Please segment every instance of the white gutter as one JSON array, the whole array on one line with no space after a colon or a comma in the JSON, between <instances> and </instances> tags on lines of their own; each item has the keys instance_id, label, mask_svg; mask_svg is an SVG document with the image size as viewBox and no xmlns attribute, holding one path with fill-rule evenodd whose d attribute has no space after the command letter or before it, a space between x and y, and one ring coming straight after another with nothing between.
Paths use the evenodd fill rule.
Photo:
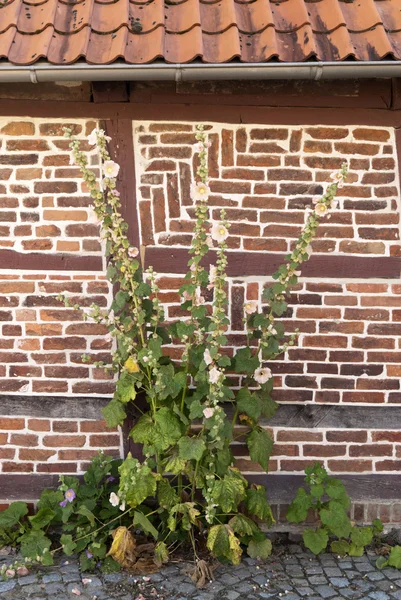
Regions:
<instances>
[{"instance_id":1,"label":"white gutter","mask_svg":"<svg viewBox=\"0 0 401 600\"><path fill-rule=\"evenodd\" d=\"M252 80L275 79L303 79L308 80L339 79L383 78L401 77L401 61L331 62L279 63L233 63L211 64L197 63L179 64L169 64L161 62L143 65L133 65L120 62L107 65L93 65L86 63L76 63L71 65L57 66L42 61L30 66L16 66L9 63L0 64L0 82L30 82L34 83L72 81L182 81L209 80Z\"/></svg>"}]
</instances>

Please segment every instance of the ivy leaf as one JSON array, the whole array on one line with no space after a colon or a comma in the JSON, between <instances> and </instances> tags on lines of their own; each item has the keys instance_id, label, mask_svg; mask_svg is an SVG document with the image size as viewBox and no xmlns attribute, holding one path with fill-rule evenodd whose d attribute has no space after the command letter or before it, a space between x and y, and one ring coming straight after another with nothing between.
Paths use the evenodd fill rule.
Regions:
<instances>
[{"instance_id":1,"label":"ivy leaf","mask_svg":"<svg viewBox=\"0 0 401 600\"><path fill-rule=\"evenodd\" d=\"M52 521L56 514L57 513L49 508L42 508L33 516L28 517L31 523L32 529L35 530L43 529L45 527Z\"/></svg>"},{"instance_id":2,"label":"ivy leaf","mask_svg":"<svg viewBox=\"0 0 401 600\"><path fill-rule=\"evenodd\" d=\"M254 485L247 490L246 506L248 511L260 519L266 522L269 527L275 522L272 512L271 508L267 500L266 491L265 487L260 485Z\"/></svg>"},{"instance_id":3,"label":"ivy leaf","mask_svg":"<svg viewBox=\"0 0 401 600\"><path fill-rule=\"evenodd\" d=\"M244 413L250 417L253 421L257 422L261 414L261 407L256 394L253 394L245 387L241 388L237 395L237 407L240 412Z\"/></svg>"},{"instance_id":4,"label":"ivy leaf","mask_svg":"<svg viewBox=\"0 0 401 600\"><path fill-rule=\"evenodd\" d=\"M67 556L71 556L76 548L77 544L73 541L72 536L72 535L63 534L60 539L60 543L61 543L63 547L63 551Z\"/></svg>"},{"instance_id":5,"label":"ivy leaf","mask_svg":"<svg viewBox=\"0 0 401 600\"><path fill-rule=\"evenodd\" d=\"M162 508L170 508L174 506L178 503L179 499L175 490L170 484L169 480L165 478L161 478L158 483L158 499L159 503Z\"/></svg>"},{"instance_id":6,"label":"ivy leaf","mask_svg":"<svg viewBox=\"0 0 401 600\"><path fill-rule=\"evenodd\" d=\"M320 510L320 518L323 524L335 535L340 538L348 538L352 528L350 520L343 506L335 500L331 500L328 505L328 508L324 508Z\"/></svg>"},{"instance_id":7,"label":"ivy leaf","mask_svg":"<svg viewBox=\"0 0 401 600\"><path fill-rule=\"evenodd\" d=\"M341 540L343 541L333 541L331 544L331 551L341 556L343 556L347 555L350 549L350 544L346 541Z\"/></svg>"},{"instance_id":8,"label":"ivy leaf","mask_svg":"<svg viewBox=\"0 0 401 600\"><path fill-rule=\"evenodd\" d=\"M252 558L256 558L267 559L271 555L272 551L272 544L271 540L265 537L262 541L256 540L251 540L247 548L248 555Z\"/></svg>"},{"instance_id":9,"label":"ivy leaf","mask_svg":"<svg viewBox=\"0 0 401 600\"><path fill-rule=\"evenodd\" d=\"M51 541L45 534L42 530L31 530L19 538L21 545L20 550L23 557L26 558L36 559L37 555L41 557L50 549L51 545Z\"/></svg>"},{"instance_id":10,"label":"ivy leaf","mask_svg":"<svg viewBox=\"0 0 401 600\"><path fill-rule=\"evenodd\" d=\"M242 514L237 514L229 520L228 524L229 524L233 531L241 536L248 535L246 536L251 536L259 530L255 522L250 519Z\"/></svg>"},{"instance_id":11,"label":"ivy leaf","mask_svg":"<svg viewBox=\"0 0 401 600\"><path fill-rule=\"evenodd\" d=\"M268 432L260 427L256 427L247 437L247 444L251 459L252 460L259 463L266 472L268 472L269 459L271 455L273 447L273 440Z\"/></svg>"},{"instance_id":12,"label":"ivy leaf","mask_svg":"<svg viewBox=\"0 0 401 600\"><path fill-rule=\"evenodd\" d=\"M185 460L193 460L200 461L206 449L206 445L203 439L192 437L184 436L179 439L178 443L179 449L179 457Z\"/></svg>"},{"instance_id":13,"label":"ivy leaf","mask_svg":"<svg viewBox=\"0 0 401 600\"><path fill-rule=\"evenodd\" d=\"M100 411L102 412L108 427L113 428L118 425L122 425L126 417L126 412L122 403L115 399L113 399Z\"/></svg>"},{"instance_id":14,"label":"ivy leaf","mask_svg":"<svg viewBox=\"0 0 401 600\"><path fill-rule=\"evenodd\" d=\"M234 477L229 474L219 480L215 481L211 491L211 495L215 503L219 505L225 513L229 513L237 509L238 505L246 496L246 489L244 483L240 478Z\"/></svg>"},{"instance_id":15,"label":"ivy leaf","mask_svg":"<svg viewBox=\"0 0 401 600\"><path fill-rule=\"evenodd\" d=\"M165 542L158 542L158 543L155 548L154 557L154 561L156 565L160 568L163 564L168 563L169 559L169 554L167 546Z\"/></svg>"},{"instance_id":16,"label":"ivy leaf","mask_svg":"<svg viewBox=\"0 0 401 600\"><path fill-rule=\"evenodd\" d=\"M5 529L12 527L18 523L28 512L28 508L26 503L20 501L16 501L11 504L8 508L0 512L0 528Z\"/></svg>"},{"instance_id":17,"label":"ivy leaf","mask_svg":"<svg viewBox=\"0 0 401 600\"><path fill-rule=\"evenodd\" d=\"M310 529L306 529L303 533L303 539L305 546L309 549L316 555L323 551L327 546L328 540L329 538L328 533L324 528L320 528L315 531Z\"/></svg>"},{"instance_id":18,"label":"ivy leaf","mask_svg":"<svg viewBox=\"0 0 401 600\"><path fill-rule=\"evenodd\" d=\"M235 372L240 373L244 372L248 374L253 374L259 365L259 360L257 356L253 356L251 349L247 347L238 350L234 358L235 368Z\"/></svg>"},{"instance_id":19,"label":"ivy leaf","mask_svg":"<svg viewBox=\"0 0 401 600\"><path fill-rule=\"evenodd\" d=\"M146 515L140 511L135 511L133 518L133 526L137 526L145 532L151 534L156 541L158 537L158 532Z\"/></svg>"},{"instance_id":20,"label":"ivy leaf","mask_svg":"<svg viewBox=\"0 0 401 600\"><path fill-rule=\"evenodd\" d=\"M299 488L295 497L288 509L286 517L289 522L299 523L305 520L307 516L308 510L311 508L312 504L311 498L303 488Z\"/></svg>"}]
</instances>

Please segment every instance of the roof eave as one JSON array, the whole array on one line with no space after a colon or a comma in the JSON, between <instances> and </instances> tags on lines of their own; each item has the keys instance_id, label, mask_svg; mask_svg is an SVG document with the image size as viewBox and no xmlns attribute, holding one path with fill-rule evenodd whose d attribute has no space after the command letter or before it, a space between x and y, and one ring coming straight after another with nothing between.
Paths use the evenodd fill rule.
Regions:
<instances>
[{"instance_id":1,"label":"roof eave","mask_svg":"<svg viewBox=\"0 0 401 600\"><path fill-rule=\"evenodd\" d=\"M119 62L107 65L94 65L86 63L77 63L59 66L41 62L28 66L19 66L8 63L0 64L0 82L29 82L34 83L76 81L184 81L207 80L239 80L294 79L312 80L337 79L384 78L401 77L401 61L369 61L359 62L353 61L289 63L239 63L205 64L206 63L170 64L159 62L142 65L135 65Z\"/></svg>"}]
</instances>

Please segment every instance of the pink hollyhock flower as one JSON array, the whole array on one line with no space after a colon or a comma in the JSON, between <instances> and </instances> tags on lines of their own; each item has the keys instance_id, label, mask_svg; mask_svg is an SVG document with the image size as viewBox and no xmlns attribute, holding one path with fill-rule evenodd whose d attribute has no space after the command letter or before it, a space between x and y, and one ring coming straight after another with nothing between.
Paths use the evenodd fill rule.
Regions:
<instances>
[{"instance_id":1,"label":"pink hollyhock flower","mask_svg":"<svg viewBox=\"0 0 401 600\"><path fill-rule=\"evenodd\" d=\"M333 180L333 182L338 184L338 188L342 188L344 184L344 180L343 175L341 171L339 171L331 174L329 178Z\"/></svg>"},{"instance_id":2,"label":"pink hollyhock flower","mask_svg":"<svg viewBox=\"0 0 401 600\"><path fill-rule=\"evenodd\" d=\"M209 379L210 383L215 384L218 382L223 373L215 367L213 367L209 372Z\"/></svg>"},{"instance_id":3,"label":"pink hollyhock flower","mask_svg":"<svg viewBox=\"0 0 401 600\"><path fill-rule=\"evenodd\" d=\"M211 231L211 235L212 239L220 243L226 240L229 234L227 229L223 223L215 223L212 227Z\"/></svg>"},{"instance_id":4,"label":"pink hollyhock flower","mask_svg":"<svg viewBox=\"0 0 401 600\"><path fill-rule=\"evenodd\" d=\"M255 370L254 374L254 378L257 383L262 384L266 383L272 376L272 373L270 369L266 367L267 368L259 368Z\"/></svg>"},{"instance_id":5,"label":"pink hollyhock flower","mask_svg":"<svg viewBox=\"0 0 401 600\"><path fill-rule=\"evenodd\" d=\"M106 160L103 165L103 169L105 176L109 178L113 178L117 177L118 173L119 173L120 167L118 164L111 160Z\"/></svg>"},{"instance_id":6,"label":"pink hollyhock flower","mask_svg":"<svg viewBox=\"0 0 401 600\"><path fill-rule=\"evenodd\" d=\"M255 313L257 310L258 305L257 301L253 300L252 300L245 303L244 308L245 312L250 315L251 314Z\"/></svg>"},{"instance_id":7,"label":"pink hollyhock flower","mask_svg":"<svg viewBox=\"0 0 401 600\"><path fill-rule=\"evenodd\" d=\"M203 410L203 414L206 419L211 418L214 414L214 409L210 407L208 407Z\"/></svg>"},{"instance_id":8,"label":"pink hollyhock flower","mask_svg":"<svg viewBox=\"0 0 401 600\"><path fill-rule=\"evenodd\" d=\"M130 247L128 250L128 253L129 257L134 258L138 256L139 255L139 251L138 248L134 247Z\"/></svg>"},{"instance_id":9,"label":"pink hollyhock flower","mask_svg":"<svg viewBox=\"0 0 401 600\"><path fill-rule=\"evenodd\" d=\"M317 215L322 216L324 216L326 213L327 215L328 210L327 206L323 203L317 203L315 207L315 211Z\"/></svg>"}]
</instances>

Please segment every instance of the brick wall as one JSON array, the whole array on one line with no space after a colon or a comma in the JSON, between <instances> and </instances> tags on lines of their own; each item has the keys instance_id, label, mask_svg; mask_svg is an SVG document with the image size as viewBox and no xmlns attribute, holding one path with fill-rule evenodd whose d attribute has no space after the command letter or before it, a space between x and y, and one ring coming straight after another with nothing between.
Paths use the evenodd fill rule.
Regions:
<instances>
[{"instance_id":1,"label":"brick wall","mask_svg":"<svg viewBox=\"0 0 401 600\"><path fill-rule=\"evenodd\" d=\"M342 407L350 414L358 409L385 411L400 404L401 285L398 276L381 276L380 269L401 255L399 232L399 181L394 129L379 127L302 127L208 124L212 144L209 157L212 214L217 218L222 207L232 223L229 244L233 256L242 257L244 268L238 276L228 278L232 328L228 333L230 351L245 341L241 311L244 299L261 300L263 287L270 281L269 274L252 276L246 257L255 254L260 264L289 251L297 238L314 195L320 193L332 170L339 168L344 158L349 160L350 176L339 196L339 208L324 221L313 244L315 255L321 257L321 275L304 277L290 299L288 312L283 318L288 331L300 330L299 344L272 365L275 375L275 397L283 406ZM0 221L0 277L0 392L7 408L0 409L0 473L83 472L92 452L101 447L115 454L120 452L121 434L105 431L99 411L102 401L113 393L113 381L101 371L81 361L82 352L90 353L97 360L107 360L111 349L102 327L83 321L82 312L61 306L56 296L63 292L83 308L94 302L107 307L112 295L104 274L98 225L90 206L90 199L71 160L62 129L66 120L0 119ZM190 245L193 211L189 188L197 164L193 155L194 125L188 123L134 122L134 152L141 241L150 256L153 248L165 250L167 256ZM334 473L395 474L401 470L401 431L397 423L382 424L379 411L377 421L350 423L347 418L333 425L287 426L285 421L274 424L275 451L271 466L272 473L298 474L313 460L319 459ZM184 272L167 260L160 272L161 297L169 320L181 318L177 291ZM331 256L342 256L344 265L361 258L376 261L374 278L358 277L358 270L341 279L326 273L324 266ZM234 447L237 464L248 474L258 476L260 468L249 461L242 443ZM83 141L95 123L75 119L68 124ZM90 419L82 411L68 413L70 400L91 402ZM42 400L55 398L47 416L40 407ZM64 267L50 267L55 257L65 257ZM180 356L180 348L168 349L173 357ZM89 158L96 169L96 154ZM21 396L25 398L24 411L20 408ZM234 386L241 382L233 376Z\"/></svg>"}]
</instances>

